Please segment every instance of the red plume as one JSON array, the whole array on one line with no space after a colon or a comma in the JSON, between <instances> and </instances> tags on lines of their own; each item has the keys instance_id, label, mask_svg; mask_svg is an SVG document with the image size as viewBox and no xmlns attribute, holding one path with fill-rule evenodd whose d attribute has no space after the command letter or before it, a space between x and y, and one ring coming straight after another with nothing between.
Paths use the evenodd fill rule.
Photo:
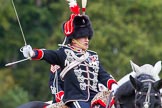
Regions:
<instances>
[{"instance_id":1,"label":"red plume","mask_svg":"<svg viewBox=\"0 0 162 108\"><path fill-rule=\"evenodd\" d=\"M75 14L80 14L80 9L79 5L78 5L76 0L67 0L69 5L70 11Z\"/></svg>"},{"instance_id":2,"label":"red plume","mask_svg":"<svg viewBox=\"0 0 162 108\"><path fill-rule=\"evenodd\" d=\"M71 35L73 33L74 29L73 22L74 18L76 15L75 14L71 14L70 17L70 19L65 23L64 24L64 33L67 37Z\"/></svg>"}]
</instances>

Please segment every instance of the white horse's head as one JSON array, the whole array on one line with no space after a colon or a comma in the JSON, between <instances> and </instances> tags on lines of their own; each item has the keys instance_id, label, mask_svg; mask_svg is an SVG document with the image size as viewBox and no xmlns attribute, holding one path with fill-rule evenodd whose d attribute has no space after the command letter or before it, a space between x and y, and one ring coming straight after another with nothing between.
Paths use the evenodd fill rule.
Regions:
<instances>
[{"instance_id":1,"label":"white horse's head","mask_svg":"<svg viewBox=\"0 0 162 108\"><path fill-rule=\"evenodd\" d=\"M153 77L155 80L159 80L160 79L159 74L161 70L161 61L156 62L154 66L149 64L145 64L141 66L139 66L131 61L130 62L133 72L137 73L135 75L136 77L140 75L141 74L147 74L153 76Z\"/></svg>"},{"instance_id":2,"label":"white horse's head","mask_svg":"<svg viewBox=\"0 0 162 108\"><path fill-rule=\"evenodd\" d=\"M161 70L161 61L156 62L154 66L149 64L145 64L141 66L139 66L131 61L130 62L131 66L133 71L130 73L121 78L118 82L119 87L120 86L126 82L129 81L129 76L132 75L134 77L136 77L143 73L146 74L150 74L148 75L154 76L152 77L156 80L159 80L160 79L159 74Z\"/></svg>"}]
</instances>

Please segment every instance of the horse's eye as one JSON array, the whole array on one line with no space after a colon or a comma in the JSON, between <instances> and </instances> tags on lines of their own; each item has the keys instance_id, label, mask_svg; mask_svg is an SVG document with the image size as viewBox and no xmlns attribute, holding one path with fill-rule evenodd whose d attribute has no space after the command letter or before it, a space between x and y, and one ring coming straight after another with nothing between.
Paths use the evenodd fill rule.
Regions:
<instances>
[{"instance_id":1,"label":"horse's eye","mask_svg":"<svg viewBox=\"0 0 162 108\"><path fill-rule=\"evenodd\" d=\"M161 98L159 96L155 96L155 99L159 100Z\"/></svg>"}]
</instances>

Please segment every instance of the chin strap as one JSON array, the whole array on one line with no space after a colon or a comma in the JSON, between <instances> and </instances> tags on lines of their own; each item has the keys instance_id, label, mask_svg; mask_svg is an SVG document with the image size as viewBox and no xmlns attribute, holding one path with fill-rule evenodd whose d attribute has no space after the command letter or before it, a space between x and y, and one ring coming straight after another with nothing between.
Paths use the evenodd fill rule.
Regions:
<instances>
[{"instance_id":1,"label":"chin strap","mask_svg":"<svg viewBox=\"0 0 162 108\"><path fill-rule=\"evenodd\" d=\"M81 43L75 39L71 40L73 41L78 45L82 48L80 49L83 49L85 51L88 49Z\"/></svg>"}]
</instances>

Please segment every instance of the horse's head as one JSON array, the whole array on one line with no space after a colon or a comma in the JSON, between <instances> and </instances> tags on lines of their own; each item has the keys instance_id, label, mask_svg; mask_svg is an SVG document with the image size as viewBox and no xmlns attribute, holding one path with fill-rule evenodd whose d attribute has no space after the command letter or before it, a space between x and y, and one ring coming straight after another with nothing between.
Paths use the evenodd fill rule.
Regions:
<instances>
[{"instance_id":1,"label":"horse's head","mask_svg":"<svg viewBox=\"0 0 162 108\"><path fill-rule=\"evenodd\" d=\"M134 79L131 75L130 77L130 81L134 88L135 88L136 94L135 99L135 103L137 108L161 108L161 104L160 93L159 91L162 87L162 80L160 80L159 74L161 70L161 61L159 61L153 66L149 64L146 64L142 66L139 66L134 63L131 61L132 70L136 73L136 75Z\"/></svg>"},{"instance_id":2,"label":"horse's head","mask_svg":"<svg viewBox=\"0 0 162 108\"><path fill-rule=\"evenodd\" d=\"M154 66L149 64L145 64L141 66L136 65L136 64L131 61L130 61L132 68L133 72L125 76L120 80L119 79L120 85L116 93L115 92L116 106L118 106L119 104L120 108L161 108L160 103L161 105L160 94L159 89L162 88L162 80L160 80L159 74L161 70L161 61L158 61Z\"/></svg>"},{"instance_id":3,"label":"horse's head","mask_svg":"<svg viewBox=\"0 0 162 108\"><path fill-rule=\"evenodd\" d=\"M138 77L134 78L131 76L130 77L130 81L135 90L135 104L136 108L161 108L161 104L160 91L159 91L162 87L162 79L161 79L157 81L155 81L155 80L151 75L145 74L140 74Z\"/></svg>"},{"instance_id":4,"label":"horse's head","mask_svg":"<svg viewBox=\"0 0 162 108\"><path fill-rule=\"evenodd\" d=\"M161 70L161 61L156 62L154 66L150 64L145 64L141 66L139 66L131 61L130 62L133 72L135 72L135 76L137 77L142 74L147 74L152 76L155 80L159 80L160 79L159 74Z\"/></svg>"}]
</instances>

